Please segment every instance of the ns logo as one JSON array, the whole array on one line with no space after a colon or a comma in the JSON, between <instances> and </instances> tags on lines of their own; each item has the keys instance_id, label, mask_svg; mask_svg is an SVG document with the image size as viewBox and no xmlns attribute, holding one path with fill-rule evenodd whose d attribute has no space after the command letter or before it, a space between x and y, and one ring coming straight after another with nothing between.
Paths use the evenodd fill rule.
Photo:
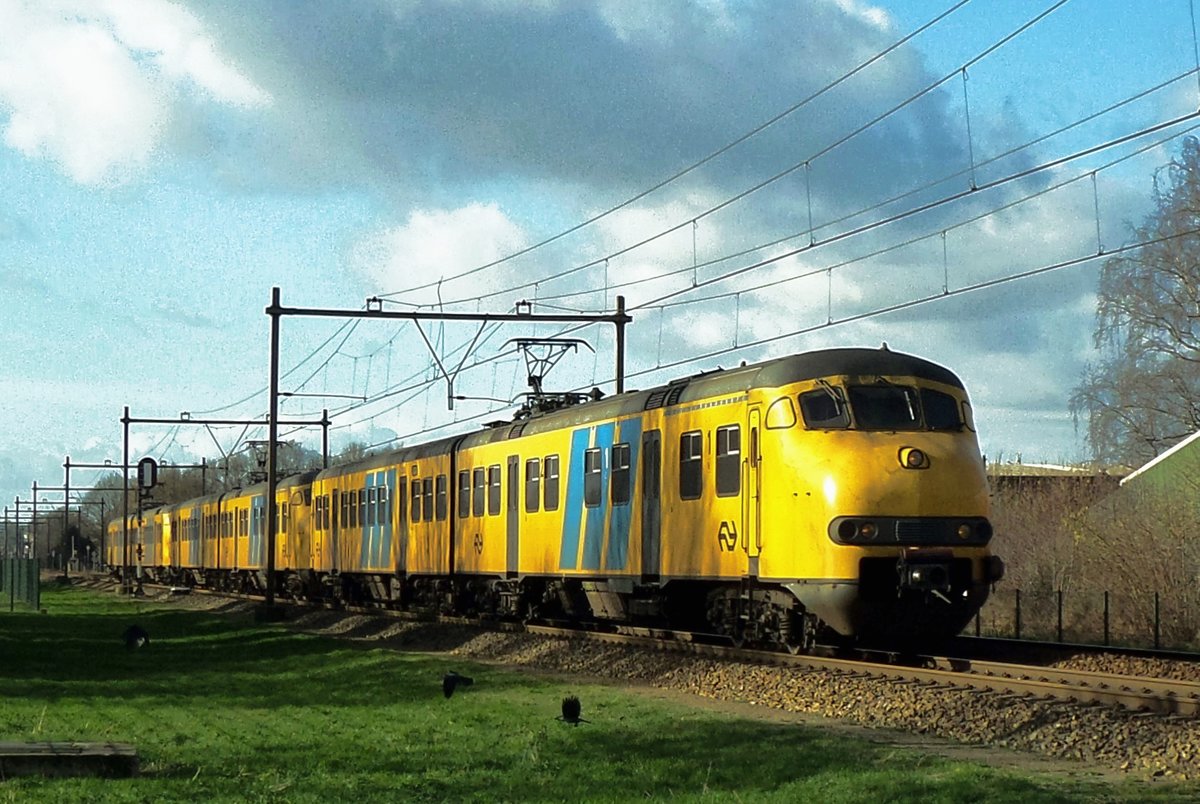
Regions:
<instances>
[{"instance_id":1,"label":"ns logo","mask_svg":"<svg viewBox=\"0 0 1200 804\"><path fill-rule=\"evenodd\" d=\"M725 551L732 552L736 549L738 540L738 534L735 521L721 521L717 536L721 551Z\"/></svg>"}]
</instances>

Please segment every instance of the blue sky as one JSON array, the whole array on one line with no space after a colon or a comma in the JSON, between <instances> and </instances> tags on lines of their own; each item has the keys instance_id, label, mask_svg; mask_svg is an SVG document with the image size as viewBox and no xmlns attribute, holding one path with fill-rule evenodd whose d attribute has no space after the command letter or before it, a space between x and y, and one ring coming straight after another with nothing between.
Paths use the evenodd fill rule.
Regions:
<instances>
[{"instance_id":1,"label":"blue sky","mask_svg":"<svg viewBox=\"0 0 1200 804\"><path fill-rule=\"evenodd\" d=\"M810 214L820 241L966 189L973 157L979 185L1195 111L1200 101L1195 75L1032 147L1019 147L1196 67L1189 0L1072 0L969 69L965 108L961 76L921 94L1054 4L1051 0L972 0L935 27L760 134L656 192L542 249L457 280L466 271L523 249L639 194L795 104L954 5L951 0L596 0L365 0L350 3L127 0L0 0L0 352L0 500L27 497L31 482L59 485L65 454L80 462L120 459L122 407L143 418L173 417L185 410L241 419L265 413L269 289L280 285L286 305L358 309L366 297L438 282L446 309L504 312L523 297L577 310L597 311L622 291L633 309L629 386L644 387L698 370L831 345L879 345L924 355L959 371L973 394L983 449L992 457L1061 462L1087 456L1066 403L1089 358L1097 262L881 315L875 310L1096 252L1097 206L1102 244L1116 248L1147 210L1152 172L1178 148L1179 127L720 280L721 274L804 246ZM334 418L333 442L409 443L477 425L495 404L467 399L450 412L423 341L411 325L288 318L283 330L284 390L369 397ZM503 345L510 338L554 331L524 327L487 332L455 387L464 396L511 398L525 389L522 367ZM181 463L216 454L213 437L199 428L135 427L133 453ZM598 350L564 359L549 385L611 388L612 332L601 328L582 333ZM429 330L448 358L475 334L467 325ZM347 407L347 399L289 399L285 417ZM226 450L263 433L224 427L213 434ZM808 160L802 167L716 212L707 212L764 180ZM432 305L438 292L431 288L390 296L398 303ZM849 134L914 95L918 99L831 149ZM626 253L629 245L681 224L680 230ZM1074 184L1025 202L1031 194L1080 177ZM827 319L862 319L822 328ZM710 262L755 247L747 256Z\"/></svg>"}]
</instances>

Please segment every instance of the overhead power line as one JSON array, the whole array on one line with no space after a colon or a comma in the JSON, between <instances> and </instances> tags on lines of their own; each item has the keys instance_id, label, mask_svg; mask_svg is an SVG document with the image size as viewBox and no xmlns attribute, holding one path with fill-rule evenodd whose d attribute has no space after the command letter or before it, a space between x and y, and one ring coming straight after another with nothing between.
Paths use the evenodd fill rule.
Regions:
<instances>
[{"instance_id":1,"label":"overhead power line","mask_svg":"<svg viewBox=\"0 0 1200 804\"><path fill-rule=\"evenodd\" d=\"M674 182L745 142L832 90L893 52L940 22L967 4L971 0L960 0L951 7L838 78L759 125L713 152L662 180L656 184L594 216L527 247L466 271L434 281L379 295L383 297L390 297L432 288L442 283L470 276L529 253L559 240L605 218ZM1060 5L1068 0L1061 0Z\"/></svg>"}]
</instances>

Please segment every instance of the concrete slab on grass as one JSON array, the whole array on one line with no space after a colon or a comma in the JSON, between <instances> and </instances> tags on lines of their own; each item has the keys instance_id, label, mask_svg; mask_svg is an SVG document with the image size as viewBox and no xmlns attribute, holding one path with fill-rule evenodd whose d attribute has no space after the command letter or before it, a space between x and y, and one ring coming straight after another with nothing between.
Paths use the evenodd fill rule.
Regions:
<instances>
[{"instance_id":1,"label":"concrete slab on grass","mask_svg":"<svg viewBox=\"0 0 1200 804\"><path fill-rule=\"evenodd\" d=\"M135 747L129 744L97 742L0 742L0 779L16 776L35 775L60 777L77 776L126 777L138 775L139 761Z\"/></svg>"}]
</instances>

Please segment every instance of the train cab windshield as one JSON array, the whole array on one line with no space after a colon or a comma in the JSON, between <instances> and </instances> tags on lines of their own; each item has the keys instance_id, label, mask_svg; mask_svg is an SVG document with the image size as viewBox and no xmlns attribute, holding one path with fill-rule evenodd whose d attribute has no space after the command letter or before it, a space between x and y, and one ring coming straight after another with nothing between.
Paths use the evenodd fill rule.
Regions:
<instances>
[{"instance_id":1,"label":"train cab windshield","mask_svg":"<svg viewBox=\"0 0 1200 804\"><path fill-rule=\"evenodd\" d=\"M799 401L806 427L810 429L849 429L888 431L932 430L937 431L961 430L965 424L958 402L953 396L934 390L894 384L881 380L875 384L858 384L841 388L822 381L820 388L800 395Z\"/></svg>"}]
</instances>

